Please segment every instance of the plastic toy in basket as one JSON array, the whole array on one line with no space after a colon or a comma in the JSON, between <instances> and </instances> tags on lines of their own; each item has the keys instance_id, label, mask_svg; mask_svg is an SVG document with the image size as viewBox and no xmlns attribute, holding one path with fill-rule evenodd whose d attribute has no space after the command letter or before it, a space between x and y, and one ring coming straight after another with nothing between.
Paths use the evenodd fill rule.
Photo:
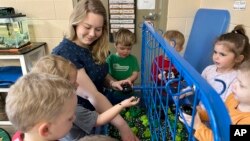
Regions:
<instances>
[{"instance_id":1,"label":"plastic toy in basket","mask_svg":"<svg viewBox=\"0 0 250 141\"><path fill-rule=\"evenodd\" d=\"M132 88L129 84L124 84L122 85L123 89L122 91L124 94L128 94L132 93L133 89Z\"/></svg>"},{"instance_id":2,"label":"plastic toy in basket","mask_svg":"<svg viewBox=\"0 0 250 141\"><path fill-rule=\"evenodd\" d=\"M0 128L0 141L11 141L11 138L8 132L2 128Z\"/></svg>"}]
</instances>

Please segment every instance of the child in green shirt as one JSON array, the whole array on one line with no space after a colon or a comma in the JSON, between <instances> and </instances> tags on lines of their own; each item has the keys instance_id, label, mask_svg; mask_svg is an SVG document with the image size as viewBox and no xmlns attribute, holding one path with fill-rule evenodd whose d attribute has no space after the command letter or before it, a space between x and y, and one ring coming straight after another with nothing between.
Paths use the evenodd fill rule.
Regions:
<instances>
[{"instance_id":1,"label":"child in green shirt","mask_svg":"<svg viewBox=\"0 0 250 141\"><path fill-rule=\"evenodd\" d=\"M116 53L114 54L110 54L106 60L109 66L109 73L112 77L118 81L123 80L128 80L133 84L138 77L139 73L139 65L137 60L135 56L131 54L132 46L134 45L135 41L135 36L131 31L127 29L122 28L118 30L118 31L115 35L114 41L115 43ZM131 96L131 94L126 94L120 91L113 90L107 92L106 95L112 104L116 104L125 99Z\"/></svg>"}]
</instances>

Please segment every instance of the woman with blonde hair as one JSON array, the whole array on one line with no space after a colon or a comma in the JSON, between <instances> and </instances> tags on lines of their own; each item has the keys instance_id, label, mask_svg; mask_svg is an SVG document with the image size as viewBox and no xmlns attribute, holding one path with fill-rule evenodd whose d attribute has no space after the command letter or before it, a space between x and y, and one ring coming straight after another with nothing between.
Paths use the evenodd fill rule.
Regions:
<instances>
[{"instance_id":1,"label":"woman with blonde hair","mask_svg":"<svg viewBox=\"0 0 250 141\"><path fill-rule=\"evenodd\" d=\"M104 85L117 89L122 90L121 85L125 83L131 84L131 82L127 80L117 81L111 77L108 73L108 66L105 61L109 51L108 43L107 24L107 17L106 10L100 0L80 0L74 8L69 20L69 32L62 41L57 47L53 49L53 54L59 55L69 60L76 66L78 71L77 76L77 82L79 86L77 90L78 98L78 104L82 106L91 110L95 110L100 113L102 113L108 109L112 107L112 105L103 94L103 89ZM133 133L123 118L119 114L110 122L120 131L122 140L127 141L137 141L138 139Z\"/></svg>"}]
</instances>

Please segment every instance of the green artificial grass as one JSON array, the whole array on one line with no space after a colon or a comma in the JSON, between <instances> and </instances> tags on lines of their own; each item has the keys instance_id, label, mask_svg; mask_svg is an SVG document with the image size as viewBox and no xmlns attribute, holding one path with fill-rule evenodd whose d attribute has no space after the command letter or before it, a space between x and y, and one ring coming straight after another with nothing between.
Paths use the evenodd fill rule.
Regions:
<instances>
[{"instance_id":1,"label":"green artificial grass","mask_svg":"<svg viewBox=\"0 0 250 141\"><path fill-rule=\"evenodd\" d=\"M151 136L149 124L149 120L146 114L146 112L145 108L142 108L138 106L134 106L126 109L121 112L121 116L125 119L135 135L142 141L151 141L151 137L152 139L153 140L157 140L152 138L156 138ZM175 141L186 141L188 138L188 134L183 124L178 119L176 122L176 127L177 127L175 135ZM110 125L109 124L108 135L110 136L117 139L122 140L118 131L114 126ZM175 127L175 116L168 108L168 118L169 118L172 129ZM158 139L159 140L172 141L173 139L169 130L169 127L165 126L167 127L166 132L166 139L161 139L161 137L157 137ZM165 117L161 117L160 122L161 125L157 125L157 123L155 123L156 128L153 130L159 130L158 126L162 126L166 124L165 120Z\"/></svg>"}]
</instances>

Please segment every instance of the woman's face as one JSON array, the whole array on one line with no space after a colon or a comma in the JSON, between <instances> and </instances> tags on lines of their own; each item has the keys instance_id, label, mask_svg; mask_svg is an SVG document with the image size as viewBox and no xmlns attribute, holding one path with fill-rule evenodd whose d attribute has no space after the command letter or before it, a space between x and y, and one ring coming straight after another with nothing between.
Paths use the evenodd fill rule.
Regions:
<instances>
[{"instance_id":1,"label":"woman's face","mask_svg":"<svg viewBox=\"0 0 250 141\"><path fill-rule=\"evenodd\" d=\"M76 44L80 45L81 46L87 46L91 44L96 40L102 35L103 29L104 20L102 15L96 14L91 12L87 14L84 20L77 25L76 28L77 39L75 40Z\"/></svg>"}]
</instances>

